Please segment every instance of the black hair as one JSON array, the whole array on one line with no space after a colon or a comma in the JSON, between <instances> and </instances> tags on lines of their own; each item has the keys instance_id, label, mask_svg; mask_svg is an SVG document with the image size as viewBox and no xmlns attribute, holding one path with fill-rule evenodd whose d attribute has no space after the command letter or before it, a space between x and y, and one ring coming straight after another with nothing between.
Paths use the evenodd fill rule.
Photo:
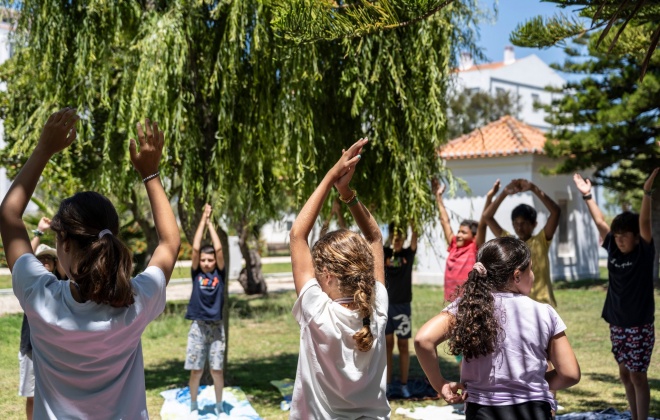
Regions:
<instances>
[{"instance_id":1,"label":"black hair","mask_svg":"<svg viewBox=\"0 0 660 420\"><path fill-rule=\"evenodd\" d=\"M486 274L480 274L475 268L470 271L467 282L459 287L458 294L462 295L457 305L456 322L450 333L449 344L449 350L453 355L463 354L467 360L494 353L502 327L494 314L495 304L493 292L505 291L516 270L525 271L529 267L531 260L531 253L525 242L513 237L500 237L487 242L480 248L476 260L484 265Z\"/></svg>"},{"instance_id":2,"label":"black hair","mask_svg":"<svg viewBox=\"0 0 660 420\"><path fill-rule=\"evenodd\" d=\"M511 215L511 219L514 220L520 217L532 223L536 223L537 219L537 212L532 206L525 204L520 204L513 209Z\"/></svg>"},{"instance_id":3,"label":"black hair","mask_svg":"<svg viewBox=\"0 0 660 420\"><path fill-rule=\"evenodd\" d=\"M405 239L407 236L407 230L400 226L395 224L395 222L391 222L388 226L388 233L390 237L394 236L396 233L396 235Z\"/></svg>"},{"instance_id":4,"label":"black hair","mask_svg":"<svg viewBox=\"0 0 660 420\"><path fill-rule=\"evenodd\" d=\"M460 224L460 226L465 226L469 228L472 233L473 236L476 236L478 227L478 222L474 220L468 219L464 219Z\"/></svg>"},{"instance_id":5,"label":"black hair","mask_svg":"<svg viewBox=\"0 0 660 420\"><path fill-rule=\"evenodd\" d=\"M611 228L610 229L613 234L616 234L630 232L635 235L639 235L639 214L629 211L625 211L614 218L611 224Z\"/></svg>"},{"instance_id":6,"label":"black hair","mask_svg":"<svg viewBox=\"0 0 660 420\"><path fill-rule=\"evenodd\" d=\"M215 250L213 246L209 244L204 244L206 245L201 246L200 250L200 254L211 254L215 255Z\"/></svg>"}]
</instances>

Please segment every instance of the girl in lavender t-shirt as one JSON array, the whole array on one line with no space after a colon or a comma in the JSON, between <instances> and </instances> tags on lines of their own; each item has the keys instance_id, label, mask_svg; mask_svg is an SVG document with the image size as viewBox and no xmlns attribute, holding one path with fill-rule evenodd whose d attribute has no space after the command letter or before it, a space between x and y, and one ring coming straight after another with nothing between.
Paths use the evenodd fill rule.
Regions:
<instances>
[{"instance_id":1,"label":"girl in lavender t-shirt","mask_svg":"<svg viewBox=\"0 0 660 420\"><path fill-rule=\"evenodd\" d=\"M510 237L501 237L488 242L479 250L477 260L462 290L462 296L423 326L415 337L416 354L432 385L449 404L467 401L466 419L501 418L550 419L556 408L556 402L550 390L560 390L576 384L580 378L580 369L565 332L566 326L551 305L537 303L528 297L534 281L530 252L524 242ZM462 383L447 381L442 375L437 362L437 345L449 339L449 351L454 354L463 353ZM553 363L554 369L548 371L547 358Z\"/></svg>"}]
</instances>

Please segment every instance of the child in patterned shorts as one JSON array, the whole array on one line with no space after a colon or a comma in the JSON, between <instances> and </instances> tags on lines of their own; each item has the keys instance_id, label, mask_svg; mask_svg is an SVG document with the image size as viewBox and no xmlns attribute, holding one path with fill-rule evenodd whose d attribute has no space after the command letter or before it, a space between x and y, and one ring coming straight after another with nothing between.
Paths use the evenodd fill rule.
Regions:
<instances>
[{"instance_id":1,"label":"child in patterned shorts","mask_svg":"<svg viewBox=\"0 0 660 420\"><path fill-rule=\"evenodd\" d=\"M636 214L628 211L617 215L612 222L611 227L607 225L599 208L592 196L590 181L584 179L578 174L574 174L574 182L581 193L604 241L602 245L608 252L609 285L602 316L610 325L610 336L613 354L619 366L619 374L624 387L633 420L648 418L650 402L650 390L647 373L654 345L654 315L653 266L655 252L651 227L651 199L653 182L659 170L657 167L644 184L644 192L640 214Z\"/></svg>"}]
</instances>

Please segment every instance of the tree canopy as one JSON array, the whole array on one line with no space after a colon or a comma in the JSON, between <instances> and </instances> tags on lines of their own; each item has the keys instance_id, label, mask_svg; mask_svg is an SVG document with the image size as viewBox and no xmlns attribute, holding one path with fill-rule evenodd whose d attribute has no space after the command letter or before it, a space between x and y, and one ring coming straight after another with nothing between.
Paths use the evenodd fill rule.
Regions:
<instances>
[{"instance_id":1,"label":"tree canopy","mask_svg":"<svg viewBox=\"0 0 660 420\"><path fill-rule=\"evenodd\" d=\"M660 53L656 52L649 63L647 74L643 81L638 80L643 59L637 55L638 50L632 47L642 39L647 28L629 28L621 37L615 49L609 54L605 46L598 44L598 33L581 38L576 41L586 49L587 57L576 57L581 48L571 48L573 57L559 68L567 72L583 76L580 80L568 83L563 89L564 97L545 107L549 114L548 120L554 127L548 135L546 150L551 157L561 158L559 164L550 171L557 173L569 173L588 168L595 168L594 179L617 192L631 192L641 196L641 184L654 168L660 165L656 140L660 127Z\"/></svg>"},{"instance_id":2,"label":"tree canopy","mask_svg":"<svg viewBox=\"0 0 660 420\"><path fill-rule=\"evenodd\" d=\"M637 53L642 54L644 58L640 61L640 76L644 76L650 61L660 41L660 0L634 1L605 0L544 0L553 3L563 9L570 8L577 13L577 17L563 13L559 13L552 17L546 18L539 16L532 18L517 26L511 35L511 42L516 45L526 47L542 48L561 44L570 39L593 31L598 33L598 44L611 34L607 43L610 51L615 47L620 37L627 28L636 28L635 32L640 41ZM591 21L590 27L585 26L587 21Z\"/></svg>"},{"instance_id":3,"label":"tree canopy","mask_svg":"<svg viewBox=\"0 0 660 420\"><path fill-rule=\"evenodd\" d=\"M53 161L42 178L49 194L63 196L84 187L114 195L119 200L134 204L140 199L134 187L139 181L130 168L127 153L127 139L134 134L134 123L147 117L157 120L168 135L162 170L168 192L177 200L183 227L190 239L202 202L211 201L217 214L225 214L229 228L245 229L302 203L344 147L366 134L371 140L354 183L363 202L375 209L380 220L428 220L433 215L433 202L427 186L429 176L443 172L435 150L444 140L447 82L454 51L469 40L456 41L457 33L467 32L464 22L471 20L470 11L445 7L426 19L372 36L300 45L286 41L271 23L277 16L269 1L221 2L194 0L108 2L97 0L52 3L30 0L10 3L18 17L13 43L16 54L1 67L0 76L8 88L1 96L7 146L1 156L11 172L20 166L38 138L41 125L49 113L63 104L75 106L83 117L76 145ZM145 219L144 206L132 206L134 217Z\"/></svg>"},{"instance_id":4,"label":"tree canopy","mask_svg":"<svg viewBox=\"0 0 660 420\"><path fill-rule=\"evenodd\" d=\"M516 115L520 112L521 108L520 100L515 93L506 90L498 91L493 94L479 90L475 91L468 89L463 89L454 93L450 96L449 103L447 126L447 137L449 140L457 138L489 123L497 120L506 115Z\"/></svg>"}]
</instances>

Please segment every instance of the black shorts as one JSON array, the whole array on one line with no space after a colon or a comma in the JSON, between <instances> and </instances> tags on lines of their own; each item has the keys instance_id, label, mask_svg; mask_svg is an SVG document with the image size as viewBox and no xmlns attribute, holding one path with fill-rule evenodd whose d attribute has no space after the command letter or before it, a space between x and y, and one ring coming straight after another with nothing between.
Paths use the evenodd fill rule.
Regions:
<instances>
[{"instance_id":1,"label":"black shorts","mask_svg":"<svg viewBox=\"0 0 660 420\"><path fill-rule=\"evenodd\" d=\"M405 303L403 304L389 304L388 311L388 320L385 331L387 335L394 334L401 339L409 339L412 335L411 312L411 303Z\"/></svg>"},{"instance_id":2,"label":"black shorts","mask_svg":"<svg viewBox=\"0 0 660 420\"><path fill-rule=\"evenodd\" d=\"M550 402L544 401L530 401L524 403L500 406L489 406L468 402L466 410L466 420L515 420L519 419L530 420L551 420L552 418Z\"/></svg>"}]
</instances>

